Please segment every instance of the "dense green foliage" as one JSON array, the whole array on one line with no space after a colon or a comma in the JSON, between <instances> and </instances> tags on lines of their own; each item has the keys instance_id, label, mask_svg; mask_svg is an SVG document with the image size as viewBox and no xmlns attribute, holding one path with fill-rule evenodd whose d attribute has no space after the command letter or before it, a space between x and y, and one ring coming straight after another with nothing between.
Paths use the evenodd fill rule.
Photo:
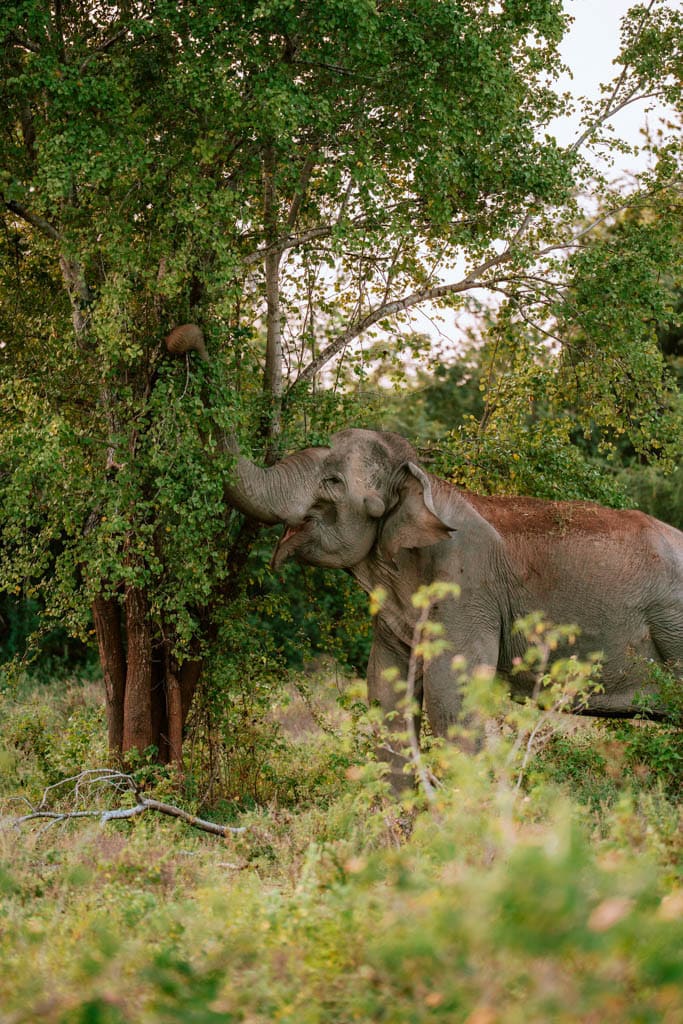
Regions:
<instances>
[{"instance_id":1,"label":"dense green foliage","mask_svg":"<svg viewBox=\"0 0 683 1024\"><path fill-rule=\"evenodd\" d=\"M435 468L464 486L488 493L522 493L545 498L588 499L619 507L632 504L676 526L683 525L682 479L683 455L683 340L681 333L681 288L683 257L679 199L670 193L644 211L635 210L607 225L573 258L574 272L565 297L556 299L542 323L531 320L528 296L508 300L496 313L483 316L463 356L419 374L417 384L403 382L400 394L383 402L382 423L428 441L423 453Z\"/></svg>"}]
</instances>

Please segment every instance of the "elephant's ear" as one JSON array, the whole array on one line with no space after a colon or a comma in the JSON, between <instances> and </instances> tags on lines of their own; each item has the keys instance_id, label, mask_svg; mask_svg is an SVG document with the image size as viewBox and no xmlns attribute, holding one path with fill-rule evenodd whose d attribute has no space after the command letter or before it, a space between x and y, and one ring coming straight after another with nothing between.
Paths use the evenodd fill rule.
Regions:
<instances>
[{"instance_id":1,"label":"elephant's ear","mask_svg":"<svg viewBox=\"0 0 683 1024\"><path fill-rule=\"evenodd\" d=\"M405 462L397 473L396 486L398 500L384 521L379 539L379 548L384 556L393 559L401 548L427 547L444 539L454 530L441 518L434 505L430 480L423 470L411 462Z\"/></svg>"}]
</instances>

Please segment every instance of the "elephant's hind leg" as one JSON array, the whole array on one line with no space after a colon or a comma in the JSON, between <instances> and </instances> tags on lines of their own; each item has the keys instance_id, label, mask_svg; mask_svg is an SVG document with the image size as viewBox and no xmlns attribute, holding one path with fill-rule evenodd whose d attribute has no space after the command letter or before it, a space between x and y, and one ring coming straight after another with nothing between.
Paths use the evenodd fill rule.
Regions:
<instances>
[{"instance_id":1,"label":"elephant's hind leg","mask_svg":"<svg viewBox=\"0 0 683 1024\"><path fill-rule=\"evenodd\" d=\"M660 614L650 625L650 633L658 655L662 663L672 668L676 676L683 681L683 597L680 604L666 609L664 614Z\"/></svg>"}]
</instances>

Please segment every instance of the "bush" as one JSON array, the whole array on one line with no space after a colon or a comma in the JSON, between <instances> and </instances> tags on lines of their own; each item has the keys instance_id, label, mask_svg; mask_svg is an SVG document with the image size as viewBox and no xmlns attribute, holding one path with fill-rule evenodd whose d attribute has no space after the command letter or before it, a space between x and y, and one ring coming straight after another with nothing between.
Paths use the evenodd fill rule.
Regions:
<instances>
[{"instance_id":1,"label":"bush","mask_svg":"<svg viewBox=\"0 0 683 1024\"><path fill-rule=\"evenodd\" d=\"M0 681L3 674L3 668L13 661L28 667L33 678L43 682L58 678L66 678L75 674L91 675L96 671L97 658L95 649L79 640L70 637L66 629L44 619L42 606L36 600L11 595L0 592Z\"/></svg>"},{"instance_id":2,"label":"bush","mask_svg":"<svg viewBox=\"0 0 683 1024\"><path fill-rule=\"evenodd\" d=\"M34 797L45 787L76 774L94 763L106 764L107 754L104 707L97 686L78 682L38 685L24 698L0 697L0 764L5 763L9 771L0 773L0 794L7 794L20 787L24 788Z\"/></svg>"},{"instance_id":3,"label":"bush","mask_svg":"<svg viewBox=\"0 0 683 1024\"><path fill-rule=\"evenodd\" d=\"M615 742L607 744L601 734L601 726L596 725L588 731L566 735L559 733L552 736L534 760L530 774L538 784L543 778L566 788L576 802L599 814L611 806L619 796L623 757L621 745Z\"/></svg>"},{"instance_id":4,"label":"bush","mask_svg":"<svg viewBox=\"0 0 683 1024\"><path fill-rule=\"evenodd\" d=\"M3 1010L18 1024L71 1024L75 1021L126 1024L265 1022L320 1024L376 1020L438 1024L461 1020L483 1024L640 1024L644 1021L674 1022L683 1014L683 857L680 794L632 767L628 743L605 726L585 721L571 732L553 710L591 669L569 659L550 681L545 708L511 705L500 691L468 685L469 730L480 728L481 716L495 713L500 726L476 755L434 741L424 759L441 783L429 801L419 792L398 803L388 797L380 766L367 756L367 742L377 728L372 710L363 712L351 685L338 711L334 691L313 709L321 728L282 733L282 715L268 710L273 682L245 657L240 695L220 712L218 681L211 721L236 799L228 804L218 784L211 815L239 820L246 830L225 840L189 831L183 823L153 818L22 831L0 829L0 888L4 906L0 982ZM3 815L17 814L15 799L88 760L95 764L103 752L103 722L97 720L93 692L72 687L58 697L41 687L24 706L4 697L0 715L6 750L17 768L0 796ZM150 791L201 807L215 765L207 737L196 736L197 758L185 780L147 778ZM541 646L556 635L535 624Z\"/></svg>"},{"instance_id":5,"label":"bush","mask_svg":"<svg viewBox=\"0 0 683 1024\"><path fill-rule=\"evenodd\" d=\"M653 689L640 696L641 718L639 722L613 722L606 726L608 733L623 745L623 761L630 775L637 778L642 786L659 785L673 797L680 796L683 773L683 686L664 666L652 665L650 669L650 681Z\"/></svg>"},{"instance_id":6,"label":"bush","mask_svg":"<svg viewBox=\"0 0 683 1024\"><path fill-rule=\"evenodd\" d=\"M683 1011L683 895L675 861L680 858L680 808L624 797L603 818L603 834L597 837L572 802L539 783L514 796L504 765L493 780L491 753L469 758L453 752L446 765L451 784L431 810L415 808L409 836L399 817L407 812L387 802L377 781L354 772L329 805L302 810L259 809L241 817L248 831L227 843L148 819L100 830L96 826L17 839L0 833L6 923L1 953L14 968L0 979L2 1003L15 1020L60 1024L95 1020L142 1024L253 1021L316 1024L373 1020L424 1022L499 1021L513 1024L672 1021Z\"/></svg>"}]
</instances>

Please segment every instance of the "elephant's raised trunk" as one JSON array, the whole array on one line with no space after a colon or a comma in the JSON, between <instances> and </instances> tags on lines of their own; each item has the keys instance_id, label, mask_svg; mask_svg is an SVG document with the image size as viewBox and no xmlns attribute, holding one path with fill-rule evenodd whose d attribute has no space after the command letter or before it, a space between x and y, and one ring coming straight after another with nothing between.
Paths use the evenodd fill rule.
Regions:
<instances>
[{"instance_id":1,"label":"elephant's raised trunk","mask_svg":"<svg viewBox=\"0 0 683 1024\"><path fill-rule=\"evenodd\" d=\"M233 473L233 482L225 487L225 500L244 514L263 523L270 524L286 522L292 524L300 523L310 506L317 482L320 462L327 449L305 449L264 470L240 455L237 459ZM232 455L237 453L236 442L231 438L227 444Z\"/></svg>"},{"instance_id":2,"label":"elephant's raised trunk","mask_svg":"<svg viewBox=\"0 0 683 1024\"><path fill-rule=\"evenodd\" d=\"M237 441L232 435L223 435L223 449L236 458L232 481L224 490L226 502L247 516L265 524L287 523L292 524L300 523L309 507L317 484L319 462L329 449L313 448L300 451L268 468L259 467L241 455ZM174 329L164 341L168 350L172 355L183 355L190 351L196 351L202 359L208 360L203 333L195 324L186 324Z\"/></svg>"}]
</instances>

